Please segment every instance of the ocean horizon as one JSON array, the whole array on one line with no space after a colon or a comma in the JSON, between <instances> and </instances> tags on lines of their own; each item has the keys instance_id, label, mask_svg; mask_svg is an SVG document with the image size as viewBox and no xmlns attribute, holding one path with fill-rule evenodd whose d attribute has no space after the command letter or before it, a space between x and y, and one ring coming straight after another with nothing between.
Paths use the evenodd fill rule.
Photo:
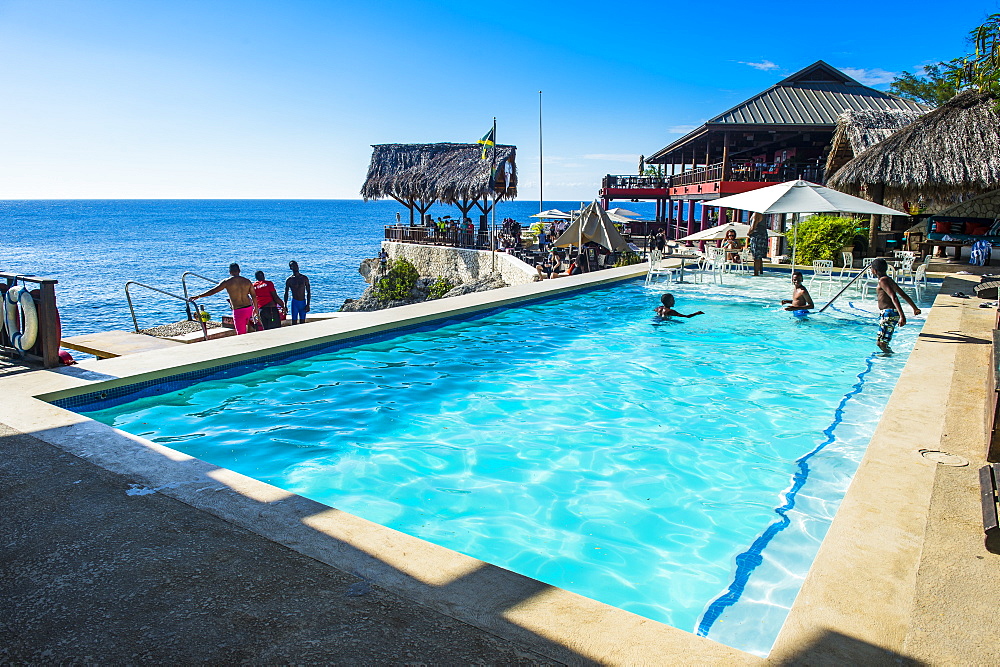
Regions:
<instances>
[{"instance_id":1,"label":"ocean horizon","mask_svg":"<svg viewBox=\"0 0 1000 667\"><path fill-rule=\"evenodd\" d=\"M395 224L397 212L404 224L410 220L407 209L394 201L350 199L35 199L0 201L0 215L9 229L18 230L0 242L0 271L54 278L64 337L109 330L134 330L124 290L130 279L181 295L181 275L189 270L216 281L226 278L230 262L237 262L248 278L261 269L282 294L289 260L297 260L313 286L313 312L337 311L347 298L358 298L366 286L357 270L362 260L377 255L385 225ZM184 303L138 287L131 293L140 329L186 319ZM501 201L497 207L496 220L511 217L527 226L540 208L537 200ZM621 206L651 220L655 208L651 202L619 202ZM205 300L210 313L216 318L227 312L224 294ZM580 200L544 201L543 208L575 209ZM432 216L461 215L455 206L434 205L429 212ZM212 286L205 280L189 278L189 290L196 293Z\"/></svg>"}]
</instances>

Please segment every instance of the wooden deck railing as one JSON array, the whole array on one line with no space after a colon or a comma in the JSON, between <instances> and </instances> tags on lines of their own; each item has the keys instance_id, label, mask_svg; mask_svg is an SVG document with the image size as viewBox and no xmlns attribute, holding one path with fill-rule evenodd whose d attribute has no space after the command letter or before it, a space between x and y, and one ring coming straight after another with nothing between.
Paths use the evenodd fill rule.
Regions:
<instances>
[{"instance_id":1,"label":"wooden deck railing","mask_svg":"<svg viewBox=\"0 0 1000 667\"><path fill-rule=\"evenodd\" d=\"M454 230L447 230L443 232L432 227L418 226L393 225L386 226L384 238L391 241L429 245L440 245L473 249L490 249L489 234L483 231L469 232Z\"/></svg>"}]
</instances>

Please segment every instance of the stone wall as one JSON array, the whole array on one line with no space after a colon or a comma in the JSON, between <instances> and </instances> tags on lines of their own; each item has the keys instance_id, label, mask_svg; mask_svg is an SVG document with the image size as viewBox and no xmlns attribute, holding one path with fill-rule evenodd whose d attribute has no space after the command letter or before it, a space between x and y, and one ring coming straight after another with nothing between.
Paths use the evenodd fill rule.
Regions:
<instances>
[{"instance_id":1,"label":"stone wall","mask_svg":"<svg viewBox=\"0 0 1000 667\"><path fill-rule=\"evenodd\" d=\"M436 277L444 277L455 283L464 283L474 281L493 273L493 253L488 251L387 241L383 241L383 246L391 259L405 258L416 267L421 276ZM497 271L507 285L515 285L533 282L537 274L533 267L511 255L497 252L495 258Z\"/></svg>"}]
</instances>

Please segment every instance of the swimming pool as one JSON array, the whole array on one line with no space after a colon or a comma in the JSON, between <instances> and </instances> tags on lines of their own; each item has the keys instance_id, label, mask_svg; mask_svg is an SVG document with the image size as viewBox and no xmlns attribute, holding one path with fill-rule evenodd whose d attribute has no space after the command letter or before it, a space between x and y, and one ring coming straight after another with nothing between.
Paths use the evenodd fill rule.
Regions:
<instances>
[{"instance_id":1,"label":"swimming pool","mask_svg":"<svg viewBox=\"0 0 1000 667\"><path fill-rule=\"evenodd\" d=\"M774 305L774 294L786 292L787 277L736 281L730 286L673 286L680 312L707 311L697 318L659 324L650 318L660 290L630 283L310 355L219 374L229 377L144 388L146 395L129 402L75 408L100 421L352 513L569 590L761 655L769 649L863 452L919 327L910 325L897 333L895 357L873 356L875 327L871 311L846 301L832 314L797 320Z\"/></svg>"}]
</instances>

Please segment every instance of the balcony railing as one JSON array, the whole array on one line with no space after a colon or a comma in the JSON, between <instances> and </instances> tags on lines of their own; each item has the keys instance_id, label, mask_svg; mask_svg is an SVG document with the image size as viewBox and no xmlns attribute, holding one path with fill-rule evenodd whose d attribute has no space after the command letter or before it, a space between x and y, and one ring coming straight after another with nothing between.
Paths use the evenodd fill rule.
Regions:
<instances>
[{"instance_id":1,"label":"balcony railing","mask_svg":"<svg viewBox=\"0 0 1000 667\"><path fill-rule=\"evenodd\" d=\"M683 173L671 176L609 175L605 176L602 183L602 188L637 189L661 189L702 184L721 181L754 182L782 182L799 179L822 183L824 176L823 166L813 165L790 165L754 163L747 161L734 161L729 164L728 171L723 163L718 163L696 168Z\"/></svg>"},{"instance_id":2,"label":"balcony railing","mask_svg":"<svg viewBox=\"0 0 1000 667\"><path fill-rule=\"evenodd\" d=\"M603 178L602 188L634 189L663 189L668 187L669 177L630 175L608 175Z\"/></svg>"}]
</instances>

